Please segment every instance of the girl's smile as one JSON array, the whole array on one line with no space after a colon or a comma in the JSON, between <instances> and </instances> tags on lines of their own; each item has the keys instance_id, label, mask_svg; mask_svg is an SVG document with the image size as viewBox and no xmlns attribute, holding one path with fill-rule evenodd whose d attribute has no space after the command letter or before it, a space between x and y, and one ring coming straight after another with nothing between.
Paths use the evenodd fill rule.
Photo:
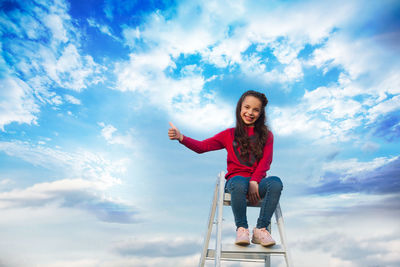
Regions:
<instances>
[{"instance_id":1,"label":"girl's smile","mask_svg":"<svg viewBox=\"0 0 400 267\"><path fill-rule=\"evenodd\" d=\"M254 124L260 116L262 105L261 101L257 98L253 96L249 95L248 97L247 95L243 101L241 108L240 115L244 123L248 126L254 126Z\"/></svg>"}]
</instances>

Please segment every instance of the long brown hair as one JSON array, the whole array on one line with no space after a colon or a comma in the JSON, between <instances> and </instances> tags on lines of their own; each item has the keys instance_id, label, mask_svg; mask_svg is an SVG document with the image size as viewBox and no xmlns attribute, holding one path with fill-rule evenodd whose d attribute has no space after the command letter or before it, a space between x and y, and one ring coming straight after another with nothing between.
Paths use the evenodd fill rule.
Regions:
<instances>
[{"instance_id":1,"label":"long brown hair","mask_svg":"<svg viewBox=\"0 0 400 267\"><path fill-rule=\"evenodd\" d=\"M242 94L237 104L236 109L236 119L235 136L234 140L237 142L240 149L240 156L244 161L248 161L250 155L254 155L257 161L261 159L263 155L263 150L268 137L269 128L266 124L266 119L265 108L268 103L266 96L262 93L253 90L249 90ZM260 115L254 124L255 142L251 142L246 129L246 125L243 121L240 115L242 103L247 96L251 96L255 97L261 101L262 107L260 111Z\"/></svg>"}]
</instances>

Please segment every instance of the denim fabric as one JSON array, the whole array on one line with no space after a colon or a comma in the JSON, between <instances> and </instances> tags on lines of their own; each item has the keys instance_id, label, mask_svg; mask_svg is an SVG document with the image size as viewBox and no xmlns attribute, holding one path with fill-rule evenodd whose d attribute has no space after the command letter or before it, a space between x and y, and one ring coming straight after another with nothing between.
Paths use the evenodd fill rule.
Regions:
<instances>
[{"instance_id":1,"label":"denim fabric","mask_svg":"<svg viewBox=\"0 0 400 267\"><path fill-rule=\"evenodd\" d=\"M262 179L259 184L259 194L262 200L259 217L257 221L256 228L267 228L269 225L273 214L279 201L283 185L280 178L276 176L271 176ZM234 176L228 180L225 186L225 190L231 194L231 205L235 220L236 227L243 227L247 229L248 225L246 212L247 208L247 202L246 198L249 187L250 177Z\"/></svg>"}]
</instances>

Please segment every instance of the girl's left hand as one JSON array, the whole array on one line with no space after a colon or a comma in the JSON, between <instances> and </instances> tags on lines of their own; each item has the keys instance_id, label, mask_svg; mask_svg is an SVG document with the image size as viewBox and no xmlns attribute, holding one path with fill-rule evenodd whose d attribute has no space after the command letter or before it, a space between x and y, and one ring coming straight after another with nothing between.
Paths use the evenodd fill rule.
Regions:
<instances>
[{"instance_id":1,"label":"girl's left hand","mask_svg":"<svg viewBox=\"0 0 400 267\"><path fill-rule=\"evenodd\" d=\"M250 202L254 205L256 205L260 199L259 192L259 187L257 182L255 181L250 181L249 186L248 197Z\"/></svg>"}]
</instances>

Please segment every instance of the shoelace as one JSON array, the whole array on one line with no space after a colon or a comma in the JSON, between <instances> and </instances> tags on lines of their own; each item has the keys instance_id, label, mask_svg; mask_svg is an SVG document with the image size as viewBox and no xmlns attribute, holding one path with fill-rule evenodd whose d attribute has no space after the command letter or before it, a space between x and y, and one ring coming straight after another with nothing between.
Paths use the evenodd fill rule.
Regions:
<instances>
[{"instance_id":1,"label":"shoelace","mask_svg":"<svg viewBox=\"0 0 400 267\"><path fill-rule=\"evenodd\" d=\"M266 234L261 237L263 238L271 239L273 237L271 237L269 232L264 228L260 229L260 231L264 234Z\"/></svg>"},{"instance_id":2,"label":"shoelace","mask_svg":"<svg viewBox=\"0 0 400 267\"><path fill-rule=\"evenodd\" d=\"M240 233L247 233L250 231L247 229L243 228L239 228L238 231Z\"/></svg>"}]
</instances>

